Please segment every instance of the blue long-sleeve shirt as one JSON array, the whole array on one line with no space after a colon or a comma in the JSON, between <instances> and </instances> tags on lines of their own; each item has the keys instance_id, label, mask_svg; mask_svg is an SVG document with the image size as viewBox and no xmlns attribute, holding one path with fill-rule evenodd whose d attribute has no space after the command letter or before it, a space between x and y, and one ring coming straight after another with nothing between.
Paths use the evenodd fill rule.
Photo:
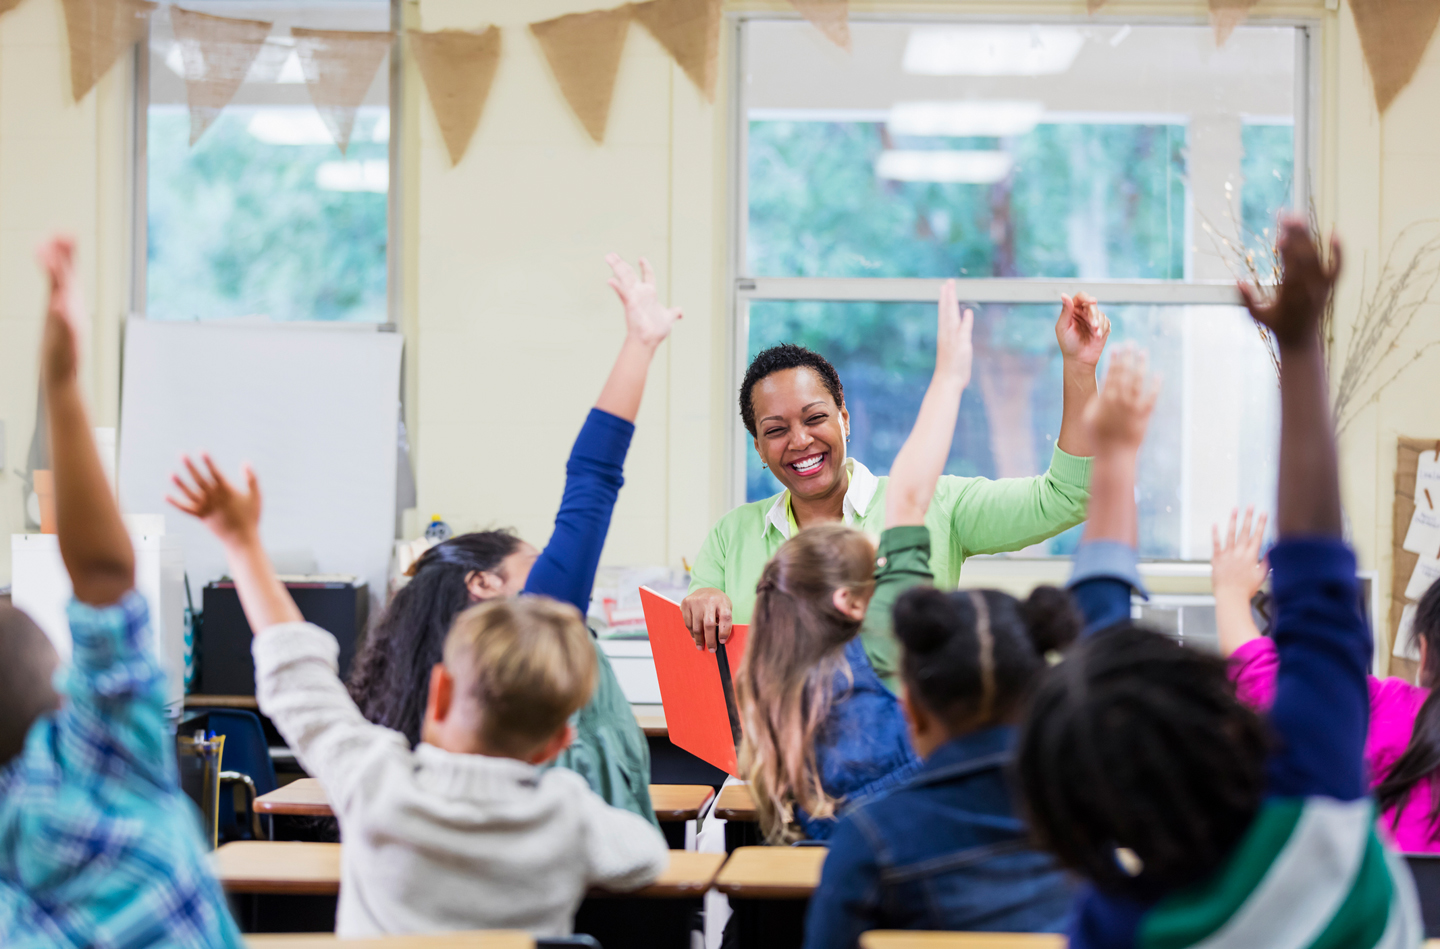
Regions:
<instances>
[{"instance_id":1,"label":"blue long-sleeve shirt","mask_svg":"<svg viewBox=\"0 0 1440 949\"><path fill-rule=\"evenodd\" d=\"M1210 879L1149 904L1087 887L1078 900L1070 934L1070 949L1181 949L1202 944L1218 948L1286 944L1298 947L1418 945L1421 932L1413 885L1402 863L1384 849L1374 831L1374 809L1366 794L1362 757L1368 720L1370 637L1361 609L1354 554L1338 539L1285 539L1269 554L1278 613L1274 636L1281 668L1269 721L1276 741L1266 765L1266 797L1251 826L1225 864ZM1086 619L1087 636L1129 617L1131 590L1142 590L1133 547L1111 541L1081 544L1070 588Z\"/></svg>"}]
</instances>

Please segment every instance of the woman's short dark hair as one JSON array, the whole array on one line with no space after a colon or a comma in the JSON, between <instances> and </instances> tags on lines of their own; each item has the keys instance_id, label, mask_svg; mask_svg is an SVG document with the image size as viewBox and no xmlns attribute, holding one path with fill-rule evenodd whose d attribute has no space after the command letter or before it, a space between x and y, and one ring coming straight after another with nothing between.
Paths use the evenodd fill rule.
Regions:
<instances>
[{"instance_id":1,"label":"woman's short dark hair","mask_svg":"<svg viewBox=\"0 0 1440 949\"><path fill-rule=\"evenodd\" d=\"M747 370L740 390L739 401L742 420L752 438L758 435L752 396L754 387L762 380L778 372L799 368L808 368L817 374L839 408L844 406L843 386L833 365L821 355L801 346L785 343L762 351L753 359Z\"/></svg>"},{"instance_id":2,"label":"woman's short dark hair","mask_svg":"<svg viewBox=\"0 0 1440 949\"><path fill-rule=\"evenodd\" d=\"M1046 673L1031 702L1020 734L1016 770L1019 788L1036 843L1104 890L1145 900L1206 878L1228 857L1257 814L1263 794L1268 731L1259 714L1238 700L1224 659L1188 648L1158 633L1126 623L1090 636ZM1117 851L1122 847L1139 859L1140 868L1126 867Z\"/></svg>"},{"instance_id":3,"label":"woman's short dark hair","mask_svg":"<svg viewBox=\"0 0 1440 949\"><path fill-rule=\"evenodd\" d=\"M894 630L903 647L901 671L907 694L940 719L953 736L1013 720L1046 666L1045 654L1067 648L1077 637L1083 624L1068 594L1054 587L1041 586L1025 602L998 590L942 592L930 587L918 587L904 593L893 607Z\"/></svg>"},{"instance_id":4,"label":"woman's short dark hair","mask_svg":"<svg viewBox=\"0 0 1440 949\"><path fill-rule=\"evenodd\" d=\"M1383 812L1395 809L1393 825L1398 826L1400 812L1418 786L1427 778L1439 777L1440 765L1440 583L1434 583L1424 594L1417 605L1412 628L1416 649L1422 640L1426 645L1425 664L1419 681L1431 691L1415 717L1410 740L1404 752L1398 757L1376 789L1377 807ZM1440 836L1440 782L1431 782L1430 818L1432 840Z\"/></svg>"},{"instance_id":5,"label":"woman's short dark hair","mask_svg":"<svg viewBox=\"0 0 1440 949\"><path fill-rule=\"evenodd\" d=\"M364 643L354 663L348 685L351 696L367 719L405 734L412 745L418 744L432 667L442 659L445 639L456 616L471 605L467 581L472 572L498 572L503 560L517 550L521 542L512 530L494 530L459 535L427 550L416 563L411 581L397 592Z\"/></svg>"}]
</instances>

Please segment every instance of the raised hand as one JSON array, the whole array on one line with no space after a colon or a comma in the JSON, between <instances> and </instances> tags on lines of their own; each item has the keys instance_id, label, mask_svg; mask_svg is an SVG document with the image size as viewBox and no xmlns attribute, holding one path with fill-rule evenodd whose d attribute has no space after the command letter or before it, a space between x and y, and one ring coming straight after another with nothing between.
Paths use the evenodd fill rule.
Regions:
<instances>
[{"instance_id":1,"label":"raised hand","mask_svg":"<svg viewBox=\"0 0 1440 949\"><path fill-rule=\"evenodd\" d=\"M1095 397L1091 399L1084 412L1084 423L1097 448L1097 454L1118 450L1137 451L1143 442L1151 415L1159 395L1159 382L1147 378L1148 358L1144 352L1127 345L1114 354L1103 386Z\"/></svg>"},{"instance_id":2,"label":"raised hand","mask_svg":"<svg viewBox=\"0 0 1440 949\"><path fill-rule=\"evenodd\" d=\"M189 484L178 474L172 475L172 483L184 497L184 501L168 495L166 501L179 510L202 521L227 548L257 543L262 501L257 477L248 464L242 467L248 489L242 491L233 486L218 468L208 454L201 455L206 471L201 470L188 456L181 457L193 483Z\"/></svg>"},{"instance_id":3,"label":"raised hand","mask_svg":"<svg viewBox=\"0 0 1440 949\"><path fill-rule=\"evenodd\" d=\"M659 300L654 272L646 257L639 258L641 272L638 277L633 268L617 254L612 253L605 257L615 276L608 281L624 306L628 336L652 347L656 346L668 336L675 322L683 317L681 308L666 308Z\"/></svg>"},{"instance_id":4,"label":"raised hand","mask_svg":"<svg viewBox=\"0 0 1440 949\"><path fill-rule=\"evenodd\" d=\"M37 257L49 280L49 295L42 345L42 371L54 381L69 378L76 374L81 334L81 297L74 264L75 240L67 235L55 235L37 247Z\"/></svg>"},{"instance_id":5,"label":"raised hand","mask_svg":"<svg viewBox=\"0 0 1440 949\"><path fill-rule=\"evenodd\" d=\"M1282 347L1318 342L1318 329L1326 304L1341 270L1341 248L1337 238L1331 237L1331 259L1328 265L1322 260L1305 218L1285 215L1281 220L1278 247L1283 265L1282 282L1273 299L1267 302L1257 287L1243 283L1239 285L1240 292L1253 318L1271 330Z\"/></svg>"},{"instance_id":6,"label":"raised hand","mask_svg":"<svg viewBox=\"0 0 1440 949\"><path fill-rule=\"evenodd\" d=\"M974 319L974 312L967 308L962 315L958 300L955 280L947 280L942 288L938 310L935 377L956 381L963 388L969 385L973 360L972 336Z\"/></svg>"},{"instance_id":7,"label":"raised hand","mask_svg":"<svg viewBox=\"0 0 1440 949\"><path fill-rule=\"evenodd\" d=\"M1232 511L1227 532L1223 538L1218 525L1213 525L1212 586L1217 598L1232 594L1248 604L1260 589L1268 572L1268 565L1259 555L1265 532L1268 517L1262 513L1256 520L1253 506L1247 510L1237 532L1238 510Z\"/></svg>"},{"instance_id":8,"label":"raised hand","mask_svg":"<svg viewBox=\"0 0 1440 949\"><path fill-rule=\"evenodd\" d=\"M1056 325L1056 336L1064 358L1092 368L1098 364L1111 331L1111 324L1094 298L1082 292L1073 297L1062 295L1062 309Z\"/></svg>"}]
</instances>

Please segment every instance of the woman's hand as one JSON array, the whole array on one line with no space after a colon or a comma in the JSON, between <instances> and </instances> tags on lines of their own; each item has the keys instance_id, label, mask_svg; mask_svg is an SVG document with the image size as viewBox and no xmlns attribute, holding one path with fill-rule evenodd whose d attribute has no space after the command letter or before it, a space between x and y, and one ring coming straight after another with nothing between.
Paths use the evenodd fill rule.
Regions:
<instances>
[{"instance_id":1,"label":"woman's hand","mask_svg":"<svg viewBox=\"0 0 1440 949\"><path fill-rule=\"evenodd\" d=\"M1083 292L1071 297L1062 295L1062 310L1056 325L1056 334L1064 359L1093 369L1098 364L1111 331L1111 322L1100 309L1096 300Z\"/></svg>"},{"instance_id":2,"label":"woman's hand","mask_svg":"<svg viewBox=\"0 0 1440 949\"><path fill-rule=\"evenodd\" d=\"M962 315L958 301L956 283L953 279L946 281L942 287L938 310L935 379L957 382L962 389L968 386L971 376L973 360L973 345L972 341L974 312L967 308Z\"/></svg>"},{"instance_id":3,"label":"woman's hand","mask_svg":"<svg viewBox=\"0 0 1440 949\"><path fill-rule=\"evenodd\" d=\"M633 268L617 254L611 253L605 258L615 275L608 282L624 305L628 337L653 348L668 336L675 321L684 317L681 308L666 308L659 302L654 273L647 259L640 257L641 276L637 277Z\"/></svg>"},{"instance_id":4,"label":"woman's hand","mask_svg":"<svg viewBox=\"0 0 1440 949\"><path fill-rule=\"evenodd\" d=\"M714 653L718 645L728 642L732 631L732 602L725 592L716 588L702 588L684 598L681 603L682 616L698 648Z\"/></svg>"},{"instance_id":5,"label":"woman's hand","mask_svg":"<svg viewBox=\"0 0 1440 949\"><path fill-rule=\"evenodd\" d=\"M1228 596L1248 605L1262 586L1268 573L1268 564L1259 556L1267 524L1267 515L1262 513L1257 520L1252 507L1247 509L1244 519L1237 532L1238 510L1232 511L1227 532L1223 540L1218 525L1213 525L1212 590L1218 600Z\"/></svg>"},{"instance_id":6,"label":"woman's hand","mask_svg":"<svg viewBox=\"0 0 1440 949\"><path fill-rule=\"evenodd\" d=\"M1126 345L1115 353L1102 389L1085 408L1084 423L1097 448L1097 454L1120 451L1137 453L1144 440L1150 417L1158 398L1159 388L1158 380L1147 380L1148 357L1142 351Z\"/></svg>"},{"instance_id":7,"label":"woman's hand","mask_svg":"<svg viewBox=\"0 0 1440 949\"><path fill-rule=\"evenodd\" d=\"M184 497L183 501L167 495L166 500L177 509L202 521L226 548L248 546L257 543L262 501L257 476L247 464L242 469L248 488L243 492L234 487L219 470L208 454L201 454L207 471L202 472L187 455L182 460L194 483L193 488L178 474L172 476L172 482Z\"/></svg>"}]
</instances>

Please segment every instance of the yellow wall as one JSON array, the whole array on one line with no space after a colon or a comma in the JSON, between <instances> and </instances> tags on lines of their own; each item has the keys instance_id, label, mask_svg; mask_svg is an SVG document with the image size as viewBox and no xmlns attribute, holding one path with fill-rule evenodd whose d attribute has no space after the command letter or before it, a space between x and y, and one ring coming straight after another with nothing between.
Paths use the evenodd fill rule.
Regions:
<instances>
[{"instance_id":1,"label":"yellow wall","mask_svg":"<svg viewBox=\"0 0 1440 949\"><path fill-rule=\"evenodd\" d=\"M606 555L608 563L677 563L692 554L728 499L726 448L732 409L727 302L727 77L722 67L719 100L710 106L642 27L631 27L605 147L592 145L564 104L525 23L606 4L596 0L405 0L405 24L427 30L497 24L505 28L504 56L484 119L461 166L452 169L414 66L406 68L402 136L403 325L407 338L407 392L421 503L409 527L438 512L460 529L511 524L536 543L548 537L571 439L619 344L622 318L606 284L605 252L651 256L671 300L687 312L652 373ZM100 423L114 423L118 401L118 332L128 295L130 64L122 63L79 106L70 103L63 21L58 0L27 0L0 20L0 418L5 422L6 471L0 474L0 537L22 526L16 468L23 466L34 414L34 358L42 288L31 262L31 245L52 226L73 230L81 237L89 298L96 303L96 355L89 376ZM1313 16L1323 22L1317 200L1322 219L1345 235L1351 266L1340 295L1341 318L1357 309L1362 262L1372 275L1383 250L1409 222L1440 216L1440 129L1432 119L1440 94L1440 43L1433 44L1420 73L1383 120L1377 118L1351 15L1320 0L1264 0L1257 14ZM1353 425L1343 444L1347 509L1364 564L1388 569L1390 494L1396 434L1439 437L1440 356L1429 355ZM1083 0L856 2L855 11L1084 14ZM1204 3L1111 0L1106 13L1203 16ZM790 9L776 0L729 0L730 11ZM0 583L8 577L8 544L0 548ZM1416 330L1440 333L1433 310Z\"/></svg>"}]
</instances>

